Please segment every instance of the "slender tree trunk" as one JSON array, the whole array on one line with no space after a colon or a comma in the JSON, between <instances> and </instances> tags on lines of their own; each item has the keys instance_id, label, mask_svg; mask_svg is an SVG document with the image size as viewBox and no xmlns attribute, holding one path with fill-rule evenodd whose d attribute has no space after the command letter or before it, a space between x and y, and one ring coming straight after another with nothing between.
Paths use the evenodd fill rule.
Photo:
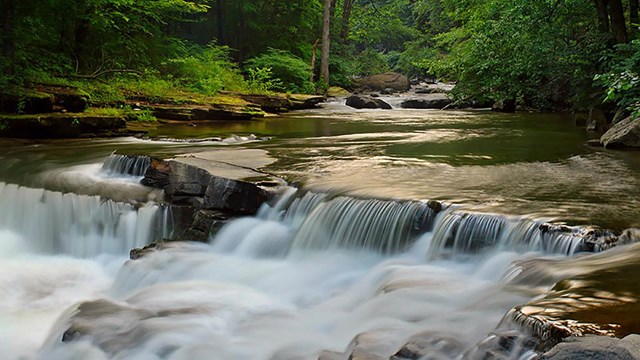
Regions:
<instances>
[{"instance_id":1,"label":"slender tree trunk","mask_svg":"<svg viewBox=\"0 0 640 360\"><path fill-rule=\"evenodd\" d=\"M609 15L607 7L608 3L608 0L594 0L595 5L598 15L599 24L599 28L601 32L609 32Z\"/></svg>"},{"instance_id":2,"label":"slender tree trunk","mask_svg":"<svg viewBox=\"0 0 640 360\"><path fill-rule=\"evenodd\" d=\"M329 84L329 66L330 44L330 26L331 4L332 0L324 0L323 23L322 43L321 66L321 77L326 86L330 85Z\"/></svg>"},{"instance_id":3,"label":"slender tree trunk","mask_svg":"<svg viewBox=\"0 0 640 360\"><path fill-rule=\"evenodd\" d=\"M350 22L350 17L353 6L355 0L344 0L343 4L340 37L339 37L342 45L346 44L346 40L348 35Z\"/></svg>"},{"instance_id":4,"label":"slender tree trunk","mask_svg":"<svg viewBox=\"0 0 640 360\"><path fill-rule=\"evenodd\" d=\"M628 38L624 14L624 9L621 0L609 0L609 6L611 21L611 28L613 32L616 43L628 43Z\"/></svg>"},{"instance_id":5,"label":"slender tree trunk","mask_svg":"<svg viewBox=\"0 0 640 360\"><path fill-rule=\"evenodd\" d=\"M316 40L312 48L311 54L310 71L310 82L313 83L314 81L314 77L316 58L316 54L318 45L321 39L317 39L319 40Z\"/></svg>"},{"instance_id":6,"label":"slender tree trunk","mask_svg":"<svg viewBox=\"0 0 640 360\"><path fill-rule=\"evenodd\" d=\"M637 34L638 30L638 26L640 26L639 12L640 12L639 0L629 0L629 9L630 17L631 29L630 33L634 35Z\"/></svg>"},{"instance_id":7,"label":"slender tree trunk","mask_svg":"<svg viewBox=\"0 0 640 360\"><path fill-rule=\"evenodd\" d=\"M224 44L224 29L223 4L223 0L217 0L216 3L216 13L217 35L217 40L218 44Z\"/></svg>"},{"instance_id":8,"label":"slender tree trunk","mask_svg":"<svg viewBox=\"0 0 640 360\"><path fill-rule=\"evenodd\" d=\"M5 70L5 75L9 76L14 74L15 68L14 66L15 60L14 25L13 20L14 20L15 10L13 0L4 0L2 7L2 36L0 36L2 40L3 50L2 54L8 64Z\"/></svg>"}]
</instances>

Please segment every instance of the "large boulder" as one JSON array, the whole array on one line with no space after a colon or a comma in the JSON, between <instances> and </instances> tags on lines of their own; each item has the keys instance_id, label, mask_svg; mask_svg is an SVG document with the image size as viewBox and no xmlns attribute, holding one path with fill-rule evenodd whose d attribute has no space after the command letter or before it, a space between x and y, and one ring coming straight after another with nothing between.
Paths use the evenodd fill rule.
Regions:
<instances>
[{"instance_id":1,"label":"large boulder","mask_svg":"<svg viewBox=\"0 0 640 360\"><path fill-rule=\"evenodd\" d=\"M431 94L423 96L410 98L403 101L400 106L407 109L441 109L446 107L451 104L451 100L444 94Z\"/></svg>"},{"instance_id":2,"label":"large boulder","mask_svg":"<svg viewBox=\"0 0 640 360\"><path fill-rule=\"evenodd\" d=\"M610 360L636 360L640 359L640 335L635 334L626 336L623 340L604 336L597 336L571 337L562 342L540 357L541 360L578 360L587 359Z\"/></svg>"},{"instance_id":3,"label":"large boulder","mask_svg":"<svg viewBox=\"0 0 640 360\"><path fill-rule=\"evenodd\" d=\"M398 91L406 91L410 89L410 82L406 76L398 73L390 72L374 75L353 80L354 85L359 88L367 89L373 91L382 91L386 89L392 89Z\"/></svg>"},{"instance_id":4,"label":"large boulder","mask_svg":"<svg viewBox=\"0 0 640 360\"><path fill-rule=\"evenodd\" d=\"M375 98L368 96L357 95L353 95L348 97L346 101L346 105L358 109L393 109L390 105L381 99Z\"/></svg>"},{"instance_id":5,"label":"large boulder","mask_svg":"<svg viewBox=\"0 0 640 360\"><path fill-rule=\"evenodd\" d=\"M614 125L601 137L600 142L607 148L640 148L640 119L635 119L630 116Z\"/></svg>"}]
</instances>

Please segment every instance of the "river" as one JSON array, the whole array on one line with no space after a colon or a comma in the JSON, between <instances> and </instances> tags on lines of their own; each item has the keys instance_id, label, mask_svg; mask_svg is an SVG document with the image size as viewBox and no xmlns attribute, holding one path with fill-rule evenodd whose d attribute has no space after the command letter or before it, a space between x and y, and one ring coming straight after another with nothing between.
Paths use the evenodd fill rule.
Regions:
<instances>
[{"instance_id":1,"label":"river","mask_svg":"<svg viewBox=\"0 0 640 360\"><path fill-rule=\"evenodd\" d=\"M514 263L558 260L557 271L570 276L578 240L570 236L547 238L536 229L543 222L601 226L616 230L640 226L640 154L629 152L614 152L584 146L589 134L573 125L570 115L544 114L500 114L480 111L352 110L336 102L322 108L249 122L169 123L152 133L153 141L133 138L51 141L0 140L0 359L316 359L322 350L343 353L358 334L366 333L360 340L377 344L379 354L387 358L417 332L437 340L431 352L443 359L483 357L484 344L509 310L544 294L553 284L551 275L532 283L513 282ZM122 173L104 164L112 152L161 156L224 148L265 149L275 161L261 170L280 176L292 185L272 207L264 206L257 216L235 220L210 239L210 243L181 243L131 262L127 251L171 234L170 212L156 201L162 194L137 184L141 177ZM450 204L437 215L426 205L427 198ZM187 143L169 139L222 137L226 141ZM504 358L529 355L515 351ZM621 259L612 255L612 266Z\"/></svg>"}]
</instances>

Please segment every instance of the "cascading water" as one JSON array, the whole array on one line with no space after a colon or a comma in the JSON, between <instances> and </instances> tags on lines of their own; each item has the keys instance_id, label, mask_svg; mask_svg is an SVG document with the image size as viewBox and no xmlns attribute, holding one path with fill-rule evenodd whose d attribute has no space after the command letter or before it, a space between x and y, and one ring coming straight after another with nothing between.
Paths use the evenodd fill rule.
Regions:
<instances>
[{"instance_id":1,"label":"cascading water","mask_svg":"<svg viewBox=\"0 0 640 360\"><path fill-rule=\"evenodd\" d=\"M383 254L393 254L405 250L421 237L429 237L431 244L424 256L431 259L458 254L474 254L497 250L523 252L534 251L552 254L570 255L586 250L585 238L580 232L580 228L567 228L563 231L551 231L543 221L522 217L512 217L496 214L473 213L447 206L438 213L429 207L426 202L351 198L342 196L334 197L321 193L305 192L300 195L290 189L273 208L264 207L256 218L243 219L229 225L221 230L212 244L217 250L231 252L236 250L260 256L267 253L285 255L293 252L335 249L368 249ZM270 232L272 236L265 240L263 234Z\"/></svg>"},{"instance_id":2,"label":"cascading water","mask_svg":"<svg viewBox=\"0 0 640 360\"><path fill-rule=\"evenodd\" d=\"M143 156L121 155L113 153L105 160L102 167L102 171L107 174L113 176L119 176L126 175L139 177L143 176L150 165L151 159L147 156Z\"/></svg>"},{"instance_id":3,"label":"cascading water","mask_svg":"<svg viewBox=\"0 0 640 360\"><path fill-rule=\"evenodd\" d=\"M137 209L130 204L104 200L97 196L87 196L22 187L12 184L0 183L0 229L11 231L24 238L30 248L37 252L49 254L64 254L80 257L90 257L102 254L126 254L131 248L143 246L158 237L169 237L170 227L168 209L154 204L148 204Z\"/></svg>"},{"instance_id":4,"label":"cascading water","mask_svg":"<svg viewBox=\"0 0 640 360\"><path fill-rule=\"evenodd\" d=\"M510 309L531 299L531 291L520 293L504 285L502 278L515 260L530 258L529 250L565 254L578 250L581 239L571 232L546 232L539 222L522 218L470 213L448 206L437 213L427 202L362 199L287 189L273 208L265 205L257 216L238 219L228 224L206 244L184 242L167 244L119 267L99 259L90 264L55 270L53 277L73 279L71 288L60 287L45 307L51 331L31 340L43 347L28 345L0 325L0 333L12 344L6 358L66 359L76 356L92 359L134 358L139 359L215 359L234 360L316 359L321 350L340 352L351 349L340 358L346 358L370 337L383 336L385 346L376 348L380 356L388 358L412 335L419 334L427 339L445 339L450 346L433 350L440 358L472 357L493 350L476 347ZM136 210L128 205L100 201L94 198L2 185L2 204L21 202L23 210L12 219L7 211L2 227L34 237L36 247L48 244L45 235L29 234L19 219L26 219L25 211L43 217L52 216L49 207L61 209L45 233L71 233L93 245L87 246L64 242L61 235L44 251L87 255L110 251L104 243L120 237L123 247L111 250L120 252L145 242L150 224L152 205ZM26 311L36 305L31 298L34 284L29 276L18 285L21 305L10 305ZM21 260L25 269L37 268L43 260ZM89 279L76 271L87 273L101 281L89 286ZM4 315L25 328L29 323L8 314ZM461 261L450 254L476 254ZM52 316L73 305L54 322ZM87 291L70 295L78 285ZM361 340L349 346L350 340L361 334ZM0 263L0 274L10 265Z\"/></svg>"}]
</instances>

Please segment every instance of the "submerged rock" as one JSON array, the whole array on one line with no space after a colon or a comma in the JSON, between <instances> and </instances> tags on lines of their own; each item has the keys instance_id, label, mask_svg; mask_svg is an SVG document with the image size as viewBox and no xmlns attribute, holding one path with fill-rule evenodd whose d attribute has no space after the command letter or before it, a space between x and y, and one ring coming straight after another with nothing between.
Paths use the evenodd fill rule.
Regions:
<instances>
[{"instance_id":1,"label":"submerged rock","mask_svg":"<svg viewBox=\"0 0 640 360\"><path fill-rule=\"evenodd\" d=\"M346 101L346 105L358 109L392 109L391 105L380 99L374 98L369 96L357 95L353 95L348 97Z\"/></svg>"},{"instance_id":2,"label":"submerged rock","mask_svg":"<svg viewBox=\"0 0 640 360\"><path fill-rule=\"evenodd\" d=\"M614 125L601 137L600 141L604 146L606 148L640 148L640 119L635 119L630 116Z\"/></svg>"},{"instance_id":3,"label":"submerged rock","mask_svg":"<svg viewBox=\"0 0 640 360\"><path fill-rule=\"evenodd\" d=\"M464 353L464 344L461 342L451 337L446 337L441 334L430 331L417 334L408 339L406 343L389 359L392 360L417 360L426 358L431 359L451 359L458 358Z\"/></svg>"}]
</instances>

